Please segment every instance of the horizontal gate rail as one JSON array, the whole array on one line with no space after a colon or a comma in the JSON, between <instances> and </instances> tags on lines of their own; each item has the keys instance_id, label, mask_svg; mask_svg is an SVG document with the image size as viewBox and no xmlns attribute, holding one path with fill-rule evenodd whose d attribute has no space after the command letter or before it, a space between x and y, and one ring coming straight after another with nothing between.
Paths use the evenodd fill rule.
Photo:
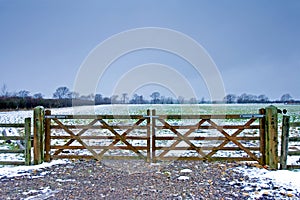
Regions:
<instances>
[{"instance_id":1,"label":"horizontal gate rail","mask_svg":"<svg viewBox=\"0 0 300 200\"><path fill-rule=\"evenodd\" d=\"M31 132L31 118L26 118L23 123L9 123L5 124L1 123L0 128L20 128L24 129L24 135L22 136L8 136L4 135L0 136L0 141L23 141L24 143L24 149L0 149L0 153L3 154L24 154L24 160L21 161L17 160L8 160L10 161L4 160L0 160L0 165L30 165L31 163L31 145L32 141Z\"/></svg>"}]
</instances>

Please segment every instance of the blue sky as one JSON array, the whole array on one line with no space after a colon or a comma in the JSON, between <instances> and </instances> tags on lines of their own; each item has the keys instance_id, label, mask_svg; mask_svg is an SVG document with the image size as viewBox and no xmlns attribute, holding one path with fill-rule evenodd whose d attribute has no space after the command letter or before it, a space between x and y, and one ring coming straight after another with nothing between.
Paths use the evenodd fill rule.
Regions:
<instances>
[{"instance_id":1,"label":"blue sky","mask_svg":"<svg viewBox=\"0 0 300 200\"><path fill-rule=\"evenodd\" d=\"M290 93L293 98L300 100L299 79L300 61L300 1L293 0L285 1L239 1L235 0L227 1L113 1L88 1L46 0L42 1L34 0L23 1L19 0L0 0L0 85L6 84L9 91L29 90L32 94L40 92L50 98L57 87L66 86L72 90L78 71L85 58L97 45L113 35L130 29L146 27L159 27L171 29L181 32L192 38L205 48L217 66L223 79L226 93L233 93L239 95L245 92L257 95L265 94L272 99L279 99L283 93ZM188 63L173 55L153 50L147 50L139 52L133 52L114 62L98 87L98 92L108 96L112 94L113 84L133 66L151 62L167 64L174 67L188 79L197 91L197 96L209 98L205 84L201 78L196 76Z\"/></svg>"}]
</instances>

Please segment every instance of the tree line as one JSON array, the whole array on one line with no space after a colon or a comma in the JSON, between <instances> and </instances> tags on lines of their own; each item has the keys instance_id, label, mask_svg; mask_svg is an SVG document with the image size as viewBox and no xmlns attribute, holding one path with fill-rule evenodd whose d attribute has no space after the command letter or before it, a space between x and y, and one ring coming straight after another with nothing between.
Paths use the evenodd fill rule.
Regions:
<instances>
[{"instance_id":1,"label":"tree line","mask_svg":"<svg viewBox=\"0 0 300 200\"><path fill-rule=\"evenodd\" d=\"M113 95L110 97L106 97L100 94L81 95L75 92L70 91L70 89L64 86L58 87L53 94L52 98L44 98L44 95L42 93L38 93L31 95L29 91L25 90L21 90L18 92L14 92L12 93L8 91L6 85L3 85L0 92L0 109L28 109L33 108L40 105L48 108L71 107L73 104L78 105L91 105L114 104L186 104L221 103L226 103L230 104L235 103L300 103L300 101L295 101L289 93L282 95L279 100L271 100L265 95L260 95L258 96L244 93L240 95L229 94L224 97L223 101L216 102L212 101L208 101L203 98L200 100L193 98L187 99L181 96L176 98L168 97L162 95L158 92L153 92L147 99L143 95L135 94L131 98L127 93L123 93L120 95Z\"/></svg>"}]
</instances>

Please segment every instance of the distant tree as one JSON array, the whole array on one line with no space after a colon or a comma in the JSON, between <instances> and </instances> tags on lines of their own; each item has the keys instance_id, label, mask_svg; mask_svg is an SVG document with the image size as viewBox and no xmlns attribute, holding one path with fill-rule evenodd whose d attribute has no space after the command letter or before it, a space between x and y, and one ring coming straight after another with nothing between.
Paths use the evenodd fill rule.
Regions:
<instances>
[{"instance_id":1,"label":"distant tree","mask_svg":"<svg viewBox=\"0 0 300 200\"><path fill-rule=\"evenodd\" d=\"M95 97L95 104L98 104L96 105L101 104L103 103L103 98L101 94L96 94Z\"/></svg>"},{"instance_id":2,"label":"distant tree","mask_svg":"<svg viewBox=\"0 0 300 200\"><path fill-rule=\"evenodd\" d=\"M59 87L59 89L58 87L53 95L53 98L60 99L66 99L71 98L72 94L68 88L66 87Z\"/></svg>"},{"instance_id":3,"label":"distant tree","mask_svg":"<svg viewBox=\"0 0 300 200\"><path fill-rule=\"evenodd\" d=\"M229 94L225 96L224 99L225 102L230 104L231 103L236 103L236 99L237 99L236 95L233 94Z\"/></svg>"},{"instance_id":4,"label":"distant tree","mask_svg":"<svg viewBox=\"0 0 300 200\"><path fill-rule=\"evenodd\" d=\"M79 99L80 98L80 94L77 92L71 92L71 98L74 99Z\"/></svg>"},{"instance_id":5,"label":"distant tree","mask_svg":"<svg viewBox=\"0 0 300 200\"><path fill-rule=\"evenodd\" d=\"M7 85L5 84L3 84L1 88L1 94L0 95L3 97L8 97L9 95L8 88L7 90Z\"/></svg>"},{"instance_id":6,"label":"distant tree","mask_svg":"<svg viewBox=\"0 0 300 200\"><path fill-rule=\"evenodd\" d=\"M281 102L288 102L293 100L291 95L287 93L287 94L282 95L281 98Z\"/></svg>"},{"instance_id":7,"label":"distant tree","mask_svg":"<svg viewBox=\"0 0 300 200\"><path fill-rule=\"evenodd\" d=\"M259 95L257 100L261 103L265 103L269 101L269 98L265 95Z\"/></svg>"},{"instance_id":8,"label":"distant tree","mask_svg":"<svg viewBox=\"0 0 300 200\"><path fill-rule=\"evenodd\" d=\"M179 104L184 104L185 100L186 99L182 96L178 96L177 101Z\"/></svg>"},{"instance_id":9,"label":"distant tree","mask_svg":"<svg viewBox=\"0 0 300 200\"><path fill-rule=\"evenodd\" d=\"M193 97L194 98L190 98L189 103L192 104L197 104L197 99Z\"/></svg>"},{"instance_id":10,"label":"distant tree","mask_svg":"<svg viewBox=\"0 0 300 200\"><path fill-rule=\"evenodd\" d=\"M159 103L159 101L160 93L158 92L154 92L149 96L153 99L152 100L151 102L155 104Z\"/></svg>"},{"instance_id":11,"label":"distant tree","mask_svg":"<svg viewBox=\"0 0 300 200\"><path fill-rule=\"evenodd\" d=\"M95 95L94 94L90 94L88 95L84 95L80 96L80 98L81 100L92 101L95 99Z\"/></svg>"},{"instance_id":12,"label":"distant tree","mask_svg":"<svg viewBox=\"0 0 300 200\"><path fill-rule=\"evenodd\" d=\"M42 99L43 97L44 96L40 93L37 93L33 95L33 98L36 99Z\"/></svg>"},{"instance_id":13,"label":"distant tree","mask_svg":"<svg viewBox=\"0 0 300 200\"><path fill-rule=\"evenodd\" d=\"M117 104L118 102L118 95L112 95L111 98L111 103L113 104ZM126 101L126 98L125 99Z\"/></svg>"},{"instance_id":14,"label":"distant tree","mask_svg":"<svg viewBox=\"0 0 300 200\"><path fill-rule=\"evenodd\" d=\"M26 90L22 90L17 93L17 97L19 97L24 98L29 97L30 92Z\"/></svg>"},{"instance_id":15,"label":"distant tree","mask_svg":"<svg viewBox=\"0 0 300 200\"><path fill-rule=\"evenodd\" d=\"M127 102L128 98L128 93L122 93L122 103L125 104Z\"/></svg>"}]
</instances>

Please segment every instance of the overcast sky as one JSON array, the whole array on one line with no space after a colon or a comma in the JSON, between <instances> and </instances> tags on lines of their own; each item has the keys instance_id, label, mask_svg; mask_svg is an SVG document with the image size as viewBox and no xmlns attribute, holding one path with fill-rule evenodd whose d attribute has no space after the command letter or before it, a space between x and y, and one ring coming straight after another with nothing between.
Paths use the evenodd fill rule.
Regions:
<instances>
[{"instance_id":1,"label":"overcast sky","mask_svg":"<svg viewBox=\"0 0 300 200\"><path fill-rule=\"evenodd\" d=\"M190 37L200 44L207 52L216 65L223 80L226 93L233 93L239 95L245 92L257 95L264 94L271 99L278 99L285 93L290 93L294 99L300 99L300 1L295 0L283 1L276 0L268 1L255 0L247 1L174 1L161 0L155 1L102 1L46 0L42 1L36 0L0 0L0 86L6 84L9 91L29 90L32 95L39 92L43 93L47 97L51 97L56 88L60 86L67 86L72 90L80 67L91 51L102 42L114 35L130 29L146 27L158 27L170 29L180 32ZM97 92L107 95L113 94L115 84L129 71L137 66L149 63L158 63L173 67L189 81L199 97L209 98L204 79L200 76L196 76L189 63L175 55L157 50L145 50L131 53L123 56L113 63L97 87ZM156 84L152 86L141 86L134 92L146 95L146 91L157 90L167 95L168 86L162 87Z\"/></svg>"}]
</instances>

